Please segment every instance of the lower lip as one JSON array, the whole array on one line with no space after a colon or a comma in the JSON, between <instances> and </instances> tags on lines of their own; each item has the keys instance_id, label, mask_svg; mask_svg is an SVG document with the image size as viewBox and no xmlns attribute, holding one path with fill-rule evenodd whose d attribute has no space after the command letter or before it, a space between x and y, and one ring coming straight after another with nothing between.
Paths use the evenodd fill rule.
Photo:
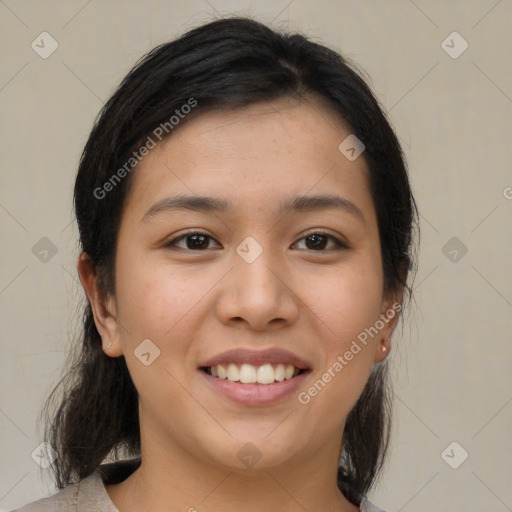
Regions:
<instances>
[{"instance_id":1,"label":"lower lip","mask_svg":"<svg viewBox=\"0 0 512 512\"><path fill-rule=\"evenodd\" d=\"M293 378L267 385L257 384L245 384L215 377L201 370L198 370L208 385L212 386L214 391L227 397L236 402L247 405L270 404L286 398L295 393L307 377L311 371L307 370Z\"/></svg>"}]
</instances>

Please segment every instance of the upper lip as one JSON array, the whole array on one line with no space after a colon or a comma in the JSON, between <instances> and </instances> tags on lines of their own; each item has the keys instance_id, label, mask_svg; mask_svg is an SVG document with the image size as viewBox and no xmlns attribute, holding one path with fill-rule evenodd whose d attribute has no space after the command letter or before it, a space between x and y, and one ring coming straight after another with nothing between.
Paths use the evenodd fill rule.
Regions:
<instances>
[{"instance_id":1,"label":"upper lip","mask_svg":"<svg viewBox=\"0 0 512 512\"><path fill-rule=\"evenodd\" d=\"M200 367L211 367L220 364L226 364L230 363L241 364L245 363L257 366L269 363L291 365L304 370L310 368L309 364L304 360L291 352L284 349L275 348L263 350L255 350L239 348L223 352L213 357L200 365Z\"/></svg>"}]
</instances>

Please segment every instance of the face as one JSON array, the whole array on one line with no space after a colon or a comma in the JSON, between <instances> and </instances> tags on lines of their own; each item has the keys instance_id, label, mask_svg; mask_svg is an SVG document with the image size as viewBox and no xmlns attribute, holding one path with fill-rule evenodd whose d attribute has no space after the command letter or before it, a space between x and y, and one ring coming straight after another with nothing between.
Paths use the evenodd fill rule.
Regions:
<instances>
[{"instance_id":1,"label":"face","mask_svg":"<svg viewBox=\"0 0 512 512\"><path fill-rule=\"evenodd\" d=\"M206 113L187 123L149 153L136 168L118 234L114 296L107 301L104 315L95 307L97 327L113 346L106 353L113 358L123 355L138 392L143 448L188 456L207 464L243 470L248 466L246 455L258 458L259 468L296 463L329 453L337 461L345 420L363 390L373 364L385 358L395 320L389 320L394 299L383 295L383 275L377 220L368 185L368 171L363 155L351 162L337 148L351 132L320 102L312 98L306 102L280 101L234 111ZM175 197L203 196L213 200L176 203Z\"/></svg>"}]
</instances>

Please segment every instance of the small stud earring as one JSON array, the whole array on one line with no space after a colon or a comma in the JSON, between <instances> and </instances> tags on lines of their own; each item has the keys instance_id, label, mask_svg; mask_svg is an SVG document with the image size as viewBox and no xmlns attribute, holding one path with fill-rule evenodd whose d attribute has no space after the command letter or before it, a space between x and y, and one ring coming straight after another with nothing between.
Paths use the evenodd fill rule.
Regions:
<instances>
[{"instance_id":1,"label":"small stud earring","mask_svg":"<svg viewBox=\"0 0 512 512\"><path fill-rule=\"evenodd\" d=\"M386 352L387 348L388 347L383 346L382 349L383 352Z\"/></svg>"},{"instance_id":2,"label":"small stud earring","mask_svg":"<svg viewBox=\"0 0 512 512\"><path fill-rule=\"evenodd\" d=\"M112 342L109 342L106 346L107 349L110 349L112 345Z\"/></svg>"}]
</instances>

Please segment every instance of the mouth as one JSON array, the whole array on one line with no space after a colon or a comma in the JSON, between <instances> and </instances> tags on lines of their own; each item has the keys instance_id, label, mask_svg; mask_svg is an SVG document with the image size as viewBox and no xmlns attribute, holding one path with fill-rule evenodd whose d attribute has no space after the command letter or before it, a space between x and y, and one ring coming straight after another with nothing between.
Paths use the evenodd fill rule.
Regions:
<instances>
[{"instance_id":1,"label":"mouth","mask_svg":"<svg viewBox=\"0 0 512 512\"><path fill-rule=\"evenodd\" d=\"M291 399L300 387L304 385L308 375L312 370L311 365L293 353L282 349L255 350L239 348L222 353L200 364L198 368L199 374L203 376L203 382L217 395L246 406L269 405Z\"/></svg>"},{"instance_id":2,"label":"mouth","mask_svg":"<svg viewBox=\"0 0 512 512\"><path fill-rule=\"evenodd\" d=\"M292 379L308 370L299 368L291 364L277 363L266 363L262 365L255 365L248 363L237 364L235 363L226 363L210 366L200 367L200 370L213 377L223 380L245 384L253 384L268 385Z\"/></svg>"}]
</instances>

